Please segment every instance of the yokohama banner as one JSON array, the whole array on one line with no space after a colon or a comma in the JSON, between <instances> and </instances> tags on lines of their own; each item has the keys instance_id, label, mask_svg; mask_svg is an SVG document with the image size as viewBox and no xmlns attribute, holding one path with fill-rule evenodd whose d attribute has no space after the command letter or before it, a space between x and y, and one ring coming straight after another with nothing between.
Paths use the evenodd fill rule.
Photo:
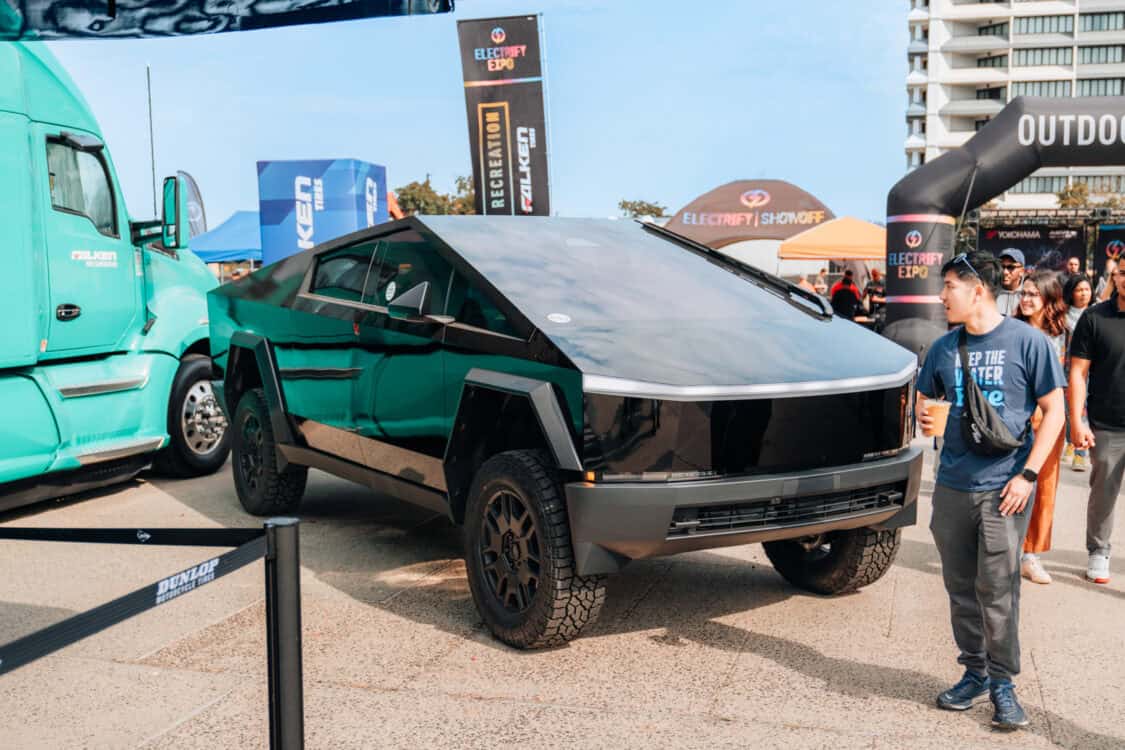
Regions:
<instances>
[{"instance_id":1,"label":"yokohama banner","mask_svg":"<svg viewBox=\"0 0 1125 750\"><path fill-rule=\"evenodd\" d=\"M550 214L546 129L539 30L536 15L459 21L458 27L470 139L477 213L492 215L529 215L546 216Z\"/></svg>"},{"instance_id":2,"label":"yokohama banner","mask_svg":"<svg viewBox=\"0 0 1125 750\"><path fill-rule=\"evenodd\" d=\"M978 248L998 256L1003 250L1011 248L1020 250L1024 256L1027 269L1064 271L1068 257L1079 257L1083 271L1086 265L1086 237L1084 227L1022 225L983 228L979 231Z\"/></svg>"}]
</instances>

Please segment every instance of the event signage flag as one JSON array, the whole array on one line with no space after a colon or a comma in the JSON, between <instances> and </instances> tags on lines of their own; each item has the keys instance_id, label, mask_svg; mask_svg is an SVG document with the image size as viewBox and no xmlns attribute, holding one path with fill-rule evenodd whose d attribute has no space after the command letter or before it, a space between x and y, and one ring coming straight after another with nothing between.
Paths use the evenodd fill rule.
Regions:
<instances>
[{"instance_id":1,"label":"event signage flag","mask_svg":"<svg viewBox=\"0 0 1125 750\"><path fill-rule=\"evenodd\" d=\"M1093 268L1095 272L1095 278L1102 276L1105 271L1107 260L1111 258L1117 259L1125 258L1125 225L1102 225L1098 227L1098 239L1094 246L1093 261Z\"/></svg>"},{"instance_id":2,"label":"event signage flag","mask_svg":"<svg viewBox=\"0 0 1125 750\"><path fill-rule=\"evenodd\" d=\"M186 187L189 217L190 237L195 237L208 231L205 209L199 186L193 177L188 173L182 170L177 172L177 176L182 180Z\"/></svg>"},{"instance_id":3,"label":"event signage flag","mask_svg":"<svg viewBox=\"0 0 1125 750\"><path fill-rule=\"evenodd\" d=\"M388 221L386 167L352 159L300 161L258 161L262 261L269 264L340 236Z\"/></svg>"},{"instance_id":4,"label":"event signage flag","mask_svg":"<svg viewBox=\"0 0 1125 750\"><path fill-rule=\"evenodd\" d=\"M1005 249L1012 248L1020 250L1023 254L1028 268L1064 271L1069 257L1079 257L1084 271L1086 266L1086 245L1085 230L1081 227L1029 225L1010 225L979 229L978 248L998 256Z\"/></svg>"},{"instance_id":5,"label":"event signage flag","mask_svg":"<svg viewBox=\"0 0 1125 750\"><path fill-rule=\"evenodd\" d=\"M492 215L529 215L546 216L550 214L546 128L538 20L535 15L458 21L458 28L470 140L477 213Z\"/></svg>"}]
</instances>

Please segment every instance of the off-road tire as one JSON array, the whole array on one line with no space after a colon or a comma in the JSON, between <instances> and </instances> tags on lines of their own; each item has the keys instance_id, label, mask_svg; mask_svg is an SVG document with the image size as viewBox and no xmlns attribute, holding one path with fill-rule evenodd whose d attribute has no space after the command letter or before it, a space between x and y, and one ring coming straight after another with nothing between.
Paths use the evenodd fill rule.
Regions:
<instances>
[{"instance_id":1,"label":"off-road tire","mask_svg":"<svg viewBox=\"0 0 1125 750\"><path fill-rule=\"evenodd\" d=\"M291 515L297 513L307 480L307 467L289 464L284 471L278 471L275 438L264 394L261 389L250 389L242 395L229 429L232 435L232 471L239 501L247 512L259 516Z\"/></svg>"},{"instance_id":2,"label":"off-road tire","mask_svg":"<svg viewBox=\"0 0 1125 750\"><path fill-rule=\"evenodd\" d=\"M486 461L477 472L470 491L465 517L465 555L469 584L476 607L492 634L501 641L516 648L529 649L560 646L578 636L584 627L594 622L605 600L605 576L577 576L566 507L553 465L542 452L518 450L499 454ZM509 561L486 564L488 542L498 540L500 535L485 537L486 513L498 508L504 497L516 497L522 512L518 519L531 518L538 551L538 578L526 606L519 611L505 605L498 589L495 578L504 572L499 568ZM515 561L531 567L531 542L520 542L524 557Z\"/></svg>"},{"instance_id":3,"label":"off-road tire","mask_svg":"<svg viewBox=\"0 0 1125 750\"><path fill-rule=\"evenodd\" d=\"M198 453L190 447L182 422L185 400L192 397L195 386L202 382L209 385L213 372L211 359L204 355L193 354L183 357L175 375L169 396L167 414L167 429L170 437L169 444L154 456L153 468L159 473L169 476L186 478L212 474L222 467L229 455L231 442L229 426L217 443L204 453Z\"/></svg>"},{"instance_id":4,"label":"off-road tire","mask_svg":"<svg viewBox=\"0 0 1125 750\"><path fill-rule=\"evenodd\" d=\"M773 541L764 543L765 552L778 573L794 586L819 594L830 595L850 592L873 583L883 576L893 563L900 543L901 530L876 530L868 528L832 532L826 536L827 550L819 549L811 551L796 540Z\"/></svg>"}]
</instances>

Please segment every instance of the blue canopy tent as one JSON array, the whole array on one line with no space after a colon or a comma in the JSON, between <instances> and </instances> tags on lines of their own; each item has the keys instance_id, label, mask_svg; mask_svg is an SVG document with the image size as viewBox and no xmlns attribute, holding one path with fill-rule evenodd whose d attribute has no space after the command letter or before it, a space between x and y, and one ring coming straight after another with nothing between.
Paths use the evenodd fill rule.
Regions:
<instances>
[{"instance_id":1,"label":"blue canopy tent","mask_svg":"<svg viewBox=\"0 0 1125 750\"><path fill-rule=\"evenodd\" d=\"M255 211L236 211L230 218L216 228L191 238L188 246L199 258L208 263L229 262L252 260L260 262L262 257L261 246L259 213Z\"/></svg>"}]
</instances>

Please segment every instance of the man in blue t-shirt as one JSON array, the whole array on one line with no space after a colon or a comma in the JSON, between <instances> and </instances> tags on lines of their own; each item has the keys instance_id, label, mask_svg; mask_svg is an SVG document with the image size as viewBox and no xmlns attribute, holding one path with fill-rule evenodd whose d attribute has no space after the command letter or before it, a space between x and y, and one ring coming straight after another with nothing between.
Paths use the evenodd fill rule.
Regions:
<instances>
[{"instance_id":1,"label":"man in blue t-shirt","mask_svg":"<svg viewBox=\"0 0 1125 750\"><path fill-rule=\"evenodd\" d=\"M988 694L995 708L992 725L1007 730L1028 725L1026 714L1016 699L1012 677L1020 672L1018 629L1021 550L1030 514L1029 502L1039 473L1064 423L1063 370L1045 334L1017 319L1002 316L995 305L1001 272L998 262L985 252L958 256L942 267L944 285L940 296L950 322L966 329L969 372L1013 436L1025 436L1021 446L1008 454L986 458L973 452L963 438L960 425L964 401L963 377L958 350L959 327L939 338L929 350L917 381L919 424L926 430L934 424L923 403L927 398L942 397L951 402L933 500L931 528L942 562L943 581L949 596L954 637L966 670L960 682L936 698L939 708L964 711ZM1033 440L1028 424L1037 406L1043 410L1043 420Z\"/></svg>"}]
</instances>

